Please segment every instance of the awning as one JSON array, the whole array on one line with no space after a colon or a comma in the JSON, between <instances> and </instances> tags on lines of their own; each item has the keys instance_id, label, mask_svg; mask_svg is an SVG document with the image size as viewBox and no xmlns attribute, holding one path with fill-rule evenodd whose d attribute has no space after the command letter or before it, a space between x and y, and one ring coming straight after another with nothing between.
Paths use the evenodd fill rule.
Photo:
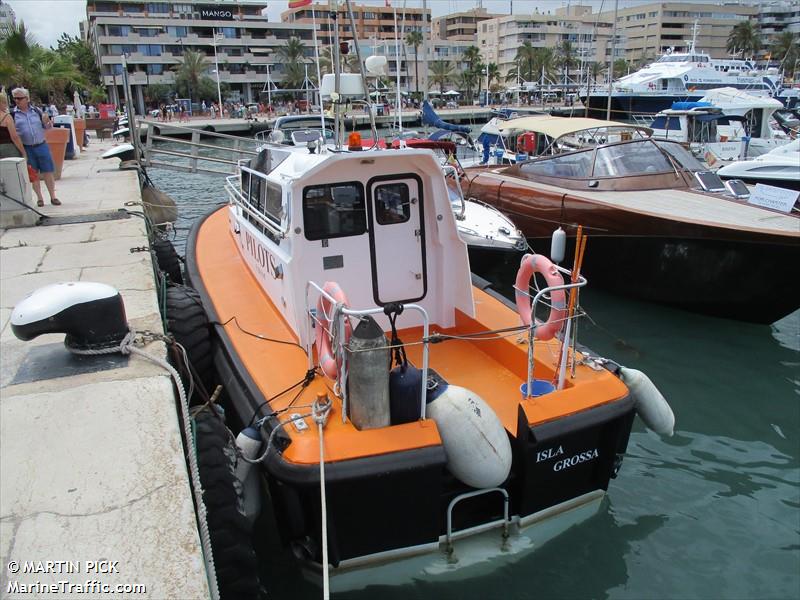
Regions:
<instances>
[{"instance_id":1,"label":"awning","mask_svg":"<svg viewBox=\"0 0 800 600\"><path fill-rule=\"evenodd\" d=\"M498 129L502 132L513 130L520 130L531 131L544 134L556 139L566 135L586 130L615 128L639 131L649 136L653 132L650 128L618 122L587 118L575 117L556 117L548 115L537 115L508 120L499 124Z\"/></svg>"}]
</instances>

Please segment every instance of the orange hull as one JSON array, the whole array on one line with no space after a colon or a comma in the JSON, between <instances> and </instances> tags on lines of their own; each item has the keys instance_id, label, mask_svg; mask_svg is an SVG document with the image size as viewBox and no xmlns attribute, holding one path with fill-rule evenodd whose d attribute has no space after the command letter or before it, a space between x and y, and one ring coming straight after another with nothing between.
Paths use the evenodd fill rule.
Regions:
<instances>
[{"instance_id":1,"label":"orange hull","mask_svg":"<svg viewBox=\"0 0 800 600\"><path fill-rule=\"evenodd\" d=\"M323 434L332 527L341 531L331 556L332 563L393 549L435 543L444 532L446 500L469 489L448 475L438 426L430 419L361 432L341 417L341 403L333 392L332 382L318 374L308 386L279 394L304 379L309 360L294 334L241 257L224 208L217 210L196 226L187 249L187 276L199 292L216 329L219 345L216 362L237 414L244 424L279 410L281 420L294 412L304 412L321 391L333 399L333 409ZM578 364L574 378L568 378L565 389L527 400L519 392L527 373L527 336L514 333L493 340L453 339L430 345L430 366L446 380L474 391L492 407L508 433L514 455L512 474L507 483L513 513L524 516L598 489L605 489L625 449L633 417L633 405L625 385L612 373ZM311 508L318 499L319 440L316 426L309 417L304 431L287 424L281 450L265 462L275 507L285 541L314 538L320 533ZM457 312L453 329L431 331L458 336L518 326L520 317L502 301L475 288L475 318ZM553 381L560 342L535 342L535 378ZM564 454L563 459L592 448L601 457L588 465L578 465L560 473L549 458ZM400 330L411 363L422 364L421 328ZM467 526L497 518L497 503L485 513L480 502L456 525ZM386 505L396 501L395 496L414 497L413 506L403 505L399 519L386 519ZM559 436L586 433L579 443ZM379 504L382 518L362 519L376 509ZM312 550L310 559L320 560Z\"/></svg>"}]
</instances>

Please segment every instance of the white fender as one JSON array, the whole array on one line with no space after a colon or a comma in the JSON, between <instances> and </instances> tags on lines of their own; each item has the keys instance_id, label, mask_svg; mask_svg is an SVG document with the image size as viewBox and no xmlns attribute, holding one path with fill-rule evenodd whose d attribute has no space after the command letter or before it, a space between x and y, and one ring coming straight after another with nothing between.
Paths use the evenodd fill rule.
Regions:
<instances>
[{"instance_id":1,"label":"white fender","mask_svg":"<svg viewBox=\"0 0 800 600\"><path fill-rule=\"evenodd\" d=\"M462 387L449 385L445 391L427 406L427 415L436 422L448 461L448 468L454 476L467 485L480 489L499 486L507 479L511 468L512 456L510 443L504 427L491 407L475 393Z\"/></svg>"},{"instance_id":2,"label":"white fender","mask_svg":"<svg viewBox=\"0 0 800 600\"><path fill-rule=\"evenodd\" d=\"M634 400L637 413L649 429L661 435L672 436L674 431L675 419L673 411L666 400L649 378L640 370L620 367L620 377L629 389Z\"/></svg>"}]
</instances>

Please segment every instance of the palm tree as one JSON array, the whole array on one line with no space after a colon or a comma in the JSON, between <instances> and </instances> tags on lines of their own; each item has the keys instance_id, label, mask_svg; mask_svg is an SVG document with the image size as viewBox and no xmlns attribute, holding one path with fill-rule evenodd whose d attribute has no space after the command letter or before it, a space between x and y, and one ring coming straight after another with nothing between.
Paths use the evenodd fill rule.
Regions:
<instances>
[{"instance_id":1,"label":"palm tree","mask_svg":"<svg viewBox=\"0 0 800 600\"><path fill-rule=\"evenodd\" d=\"M63 94L68 87L72 91L83 88L86 80L68 57L43 48L39 46L34 46L31 52L30 62L27 66L28 84L32 91L42 99L50 99L55 95Z\"/></svg>"},{"instance_id":2,"label":"palm tree","mask_svg":"<svg viewBox=\"0 0 800 600\"><path fill-rule=\"evenodd\" d=\"M477 80L480 95L482 80L483 65L481 59L480 50L475 46L469 46L464 51L461 59L467 63L467 71L471 75L467 77L462 77L462 81L469 84L466 90L468 99L471 103L472 97L472 88Z\"/></svg>"},{"instance_id":3,"label":"palm tree","mask_svg":"<svg viewBox=\"0 0 800 600\"><path fill-rule=\"evenodd\" d=\"M175 78L176 84L182 87L186 86L190 100L193 100L192 92L198 90L201 79L205 76L210 64L206 55L200 51L190 50L185 50L182 57L182 61L175 67L176 74Z\"/></svg>"},{"instance_id":4,"label":"palm tree","mask_svg":"<svg viewBox=\"0 0 800 600\"><path fill-rule=\"evenodd\" d=\"M606 70L606 64L603 62L593 62L588 64L588 71L592 78L594 84L596 85L598 77L604 74Z\"/></svg>"},{"instance_id":5,"label":"palm tree","mask_svg":"<svg viewBox=\"0 0 800 600\"><path fill-rule=\"evenodd\" d=\"M500 70L499 66L495 63L489 63L486 68L487 68L487 86L491 91L492 87L492 82L495 80L499 81L500 75Z\"/></svg>"},{"instance_id":6,"label":"palm tree","mask_svg":"<svg viewBox=\"0 0 800 600\"><path fill-rule=\"evenodd\" d=\"M754 55L761 47L761 40L758 26L748 19L747 21L742 21L734 26L727 39L727 51L733 54L741 53L743 58Z\"/></svg>"},{"instance_id":7,"label":"palm tree","mask_svg":"<svg viewBox=\"0 0 800 600\"><path fill-rule=\"evenodd\" d=\"M556 67L555 63L556 61L553 49L544 47L535 48L534 55L534 64L537 77L542 77L547 79L554 80L555 78Z\"/></svg>"},{"instance_id":8,"label":"palm tree","mask_svg":"<svg viewBox=\"0 0 800 600\"><path fill-rule=\"evenodd\" d=\"M472 98L471 92L479 76L478 72L468 69L463 71L458 74L456 83L458 87L466 91L466 95L470 102Z\"/></svg>"},{"instance_id":9,"label":"palm tree","mask_svg":"<svg viewBox=\"0 0 800 600\"><path fill-rule=\"evenodd\" d=\"M321 74L332 74L334 71L334 62L332 54L332 48L328 46L321 51L319 59ZM350 72L355 73L359 72L358 57L354 54L349 54L344 56L340 56L340 63L342 72Z\"/></svg>"},{"instance_id":10,"label":"palm tree","mask_svg":"<svg viewBox=\"0 0 800 600\"><path fill-rule=\"evenodd\" d=\"M413 46L414 50L415 78L415 91L418 96L419 93L418 57L418 47L422 44L423 40L422 33L418 31L411 31L406 35L405 42L408 46Z\"/></svg>"},{"instance_id":11,"label":"palm tree","mask_svg":"<svg viewBox=\"0 0 800 600\"><path fill-rule=\"evenodd\" d=\"M793 32L787 31L783 31L775 39L771 47L771 52L772 58L781 61L781 65L784 71L787 76L793 78L796 63L800 57L800 51L798 51L798 40Z\"/></svg>"},{"instance_id":12,"label":"palm tree","mask_svg":"<svg viewBox=\"0 0 800 600\"><path fill-rule=\"evenodd\" d=\"M533 81L534 65L536 58L536 48L532 46L530 42L525 42L518 49L514 60L517 65L517 70L522 77L528 81ZM523 64L525 67L524 71L522 68Z\"/></svg>"},{"instance_id":13,"label":"palm tree","mask_svg":"<svg viewBox=\"0 0 800 600\"><path fill-rule=\"evenodd\" d=\"M613 66L614 77L626 75L629 70L629 64L624 58L619 58L614 61Z\"/></svg>"},{"instance_id":14,"label":"palm tree","mask_svg":"<svg viewBox=\"0 0 800 600\"><path fill-rule=\"evenodd\" d=\"M559 67L564 70L565 78L565 82L568 86L570 77L569 78L570 67L575 66L577 62L572 44L569 40L565 39L558 45L556 53L557 54L556 61Z\"/></svg>"},{"instance_id":15,"label":"palm tree","mask_svg":"<svg viewBox=\"0 0 800 600\"><path fill-rule=\"evenodd\" d=\"M444 86L451 81L453 76L454 66L450 61L441 60L431 61L430 67L431 77L431 85L438 85L440 92L444 93Z\"/></svg>"}]
</instances>

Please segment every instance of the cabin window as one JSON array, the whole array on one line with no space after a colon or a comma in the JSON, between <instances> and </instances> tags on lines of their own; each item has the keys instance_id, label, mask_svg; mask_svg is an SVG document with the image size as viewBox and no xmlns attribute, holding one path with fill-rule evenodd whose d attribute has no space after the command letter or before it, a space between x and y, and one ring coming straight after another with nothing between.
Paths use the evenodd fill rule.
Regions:
<instances>
[{"instance_id":1,"label":"cabin window","mask_svg":"<svg viewBox=\"0 0 800 600\"><path fill-rule=\"evenodd\" d=\"M375 187L375 215L377 223L381 225L387 225L403 223L409 220L410 216L409 188L405 183L393 183Z\"/></svg>"},{"instance_id":2,"label":"cabin window","mask_svg":"<svg viewBox=\"0 0 800 600\"><path fill-rule=\"evenodd\" d=\"M681 131L680 117L673 117L659 116L655 118L650 127L654 129L674 131Z\"/></svg>"},{"instance_id":3,"label":"cabin window","mask_svg":"<svg viewBox=\"0 0 800 600\"><path fill-rule=\"evenodd\" d=\"M317 240L360 235L366 232L366 210L364 189L360 182L341 183L308 187L303 190L303 216L306 240Z\"/></svg>"}]
</instances>

